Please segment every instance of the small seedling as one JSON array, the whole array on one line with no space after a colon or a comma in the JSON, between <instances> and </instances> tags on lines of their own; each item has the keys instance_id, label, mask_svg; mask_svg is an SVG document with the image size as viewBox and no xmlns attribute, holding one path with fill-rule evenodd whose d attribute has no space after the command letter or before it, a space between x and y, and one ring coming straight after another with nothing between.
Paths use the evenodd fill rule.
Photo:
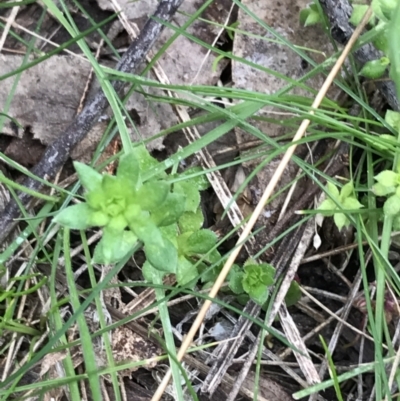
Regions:
<instances>
[{"instance_id":1,"label":"small seedling","mask_svg":"<svg viewBox=\"0 0 400 401\"><path fill-rule=\"evenodd\" d=\"M55 217L54 221L69 228L83 230L93 227L102 227L103 235L94 252L93 262L109 264L118 262L129 252L138 241L143 243L147 260L143 268L144 277L151 281L155 274L162 276L168 273L175 273L179 284L184 284L198 275L195 265L195 259L207 253L216 245L216 235L210 231L201 229L204 220L200 207L200 191L208 185L204 176L178 181L176 180L185 176L161 174L146 181L143 180L144 174L159 164L147 151L144 146L138 146L130 153L121 157L116 176L101 174L94 169L76 161L74 165L85 192L84 196L86 201L66 208ZM185 175L196 173L193 169L185 172Z\"/></svg>"},{"instance_id":2,"label":"small seedling","mask_svg":"<svg viewBox=\"0 0 400 401\"><path fill-rule=\"evenodd\" d=\"M330 216L334 216L334 221L339 231L344 227L350 226L350 221L347 217L342 211L345 210L358 210L364 206L358 201L354 195L354 186L352 180L342 187L341 191L333 184L330 182L328 182L326 187L329 198L323 201L318 208L319 211L324 211L324 215Z\"/></svg>"}]
</instances>

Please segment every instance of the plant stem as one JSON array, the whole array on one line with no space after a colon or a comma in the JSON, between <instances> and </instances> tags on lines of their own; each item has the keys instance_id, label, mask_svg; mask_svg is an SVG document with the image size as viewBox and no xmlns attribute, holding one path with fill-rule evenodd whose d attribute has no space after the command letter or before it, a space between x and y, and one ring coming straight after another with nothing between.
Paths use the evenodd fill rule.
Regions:
<instances>
[{"instance_id":1,"label":"plant stem","mask_svg":"<svg viewBox=\"0 0 400 401\"><path fill-rule=\"evenodd\" d=\"M161 320L163 327L165 339L171 371L172 371L173 383L175 391L175 395L177 400L183 400L184 398L181 384L181 373L176 361L177 361L177 357L176 348L172 331L172 327L166 302L160 302L161 301L165 299L165 290L160 287L156 287L155 290L156 298L160 303L159 306L159 311ZM163 285L163 282L160 276L154 276L153 283L157 285Z\"/></svg>"}]
</instances>

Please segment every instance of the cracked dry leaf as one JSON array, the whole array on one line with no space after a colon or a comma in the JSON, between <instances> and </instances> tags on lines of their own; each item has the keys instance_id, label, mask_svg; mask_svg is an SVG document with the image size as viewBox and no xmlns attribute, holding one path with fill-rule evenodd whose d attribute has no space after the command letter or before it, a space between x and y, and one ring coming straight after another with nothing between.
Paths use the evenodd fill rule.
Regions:
<instances>
[{"instance_id":1,"label":"cracked dry leaf","mask_svg":"<svg viewBox=\"0 0 400 401\"><path fill-rule=\"evenodd\" d=\"M18 80L18 84L12 98L7 114L17 120L24 129L18 129L9 119L5 119L2 133L14 137L16 141L22 142L24 135L23 130L27 130L42 144L47 145L56 139L74 119L83 93L90 70L90 64L80 58L69 56L54 56L23 72ZM177 122L173 110L166 110L156 105L152 108L142 95L135 93L130 99L127 106L127 111L133 113L140 139L132 129L131 135L133 140L147 139L162 129ZM71 155L72 159L88 162L104 132L110 111L93 128L86 137L74 150ZM0 75L6 74L13 71L21 66L23 57L12 55L0 55ZM10 77L2 81L0 88L0 109L6 111L5 105L12 93L15 77ZM150 149L160 148L162 140L150 145ZM15 149L10 144L10 156L14 156ZM92 93L98 88L98 84L94 83Z\"/></svg>"},{"instance_id":2,"label":"cracked dry leaf","mask_svg":"<svg viewBox=\"0 0 400 401\"><path fill-rule=\"evenodd\" d=\"M156 366L157 362L154 358L163 354L162 349L137 334L128 328L124 327L119 327L112 332L112 350L114 359L117 364L130 363L148 360L148 362L143 366L134 367L118 372L124 376L130 376L131 373L137 370L141 367L144 367L150 369Z\"/></svg>"}]
</instances>

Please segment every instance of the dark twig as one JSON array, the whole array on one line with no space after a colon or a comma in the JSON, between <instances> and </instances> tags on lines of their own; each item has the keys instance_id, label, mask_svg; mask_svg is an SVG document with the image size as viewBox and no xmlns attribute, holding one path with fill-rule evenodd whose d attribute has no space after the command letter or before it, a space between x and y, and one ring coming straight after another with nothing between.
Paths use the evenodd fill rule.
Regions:
<instances>
[{"instance_id":1,"label":"dark twig","mask_svg":"<svg viewBox=\"0 0 400 401\"><path fill-rule=\"evenodd\" d=\"M331 33L333 38L340 44L345 45L348 41L353 33L354 29L350 24L349 21L352 11L352 7L347 0L320 0L320 3L330 22L331 26ZM391 81L377 81L375 84L393 110L400 110L394 83ZM383 55L371 44L367 44L353 52L356 59L362 65L369 61L378 59Z\"/></svg>"},{"instance_id":2,"label":"dark twig","mask_svg":"<svg viewBox=\"0 0 400 401\"><path fill-rule=\"evenodd\" d=\"M42 158L32 171L37 177L48 180L52 179L67 160L71 151L87 134L108 106L108 102L101 88L88 103L67 129L59 135L57 140L48 146ZM164 27L162 21L169 21L184 0L161 0L153 17L148 20L137 38L130 46L116 67L118 71L129 73L136 71L159 36ZM17 223L14 220L20 216L20 209L15 200L11 200L0 215L0 244L5 240ZM27 177L23 184L27 188L38 191L42 186L41 182ZM31 196L25 193L19 193L20 201L26 208L31 200ZM119 81L114 81L112 85L116 93L120 94L125 83Z\"/></svg>"}]
</instances>

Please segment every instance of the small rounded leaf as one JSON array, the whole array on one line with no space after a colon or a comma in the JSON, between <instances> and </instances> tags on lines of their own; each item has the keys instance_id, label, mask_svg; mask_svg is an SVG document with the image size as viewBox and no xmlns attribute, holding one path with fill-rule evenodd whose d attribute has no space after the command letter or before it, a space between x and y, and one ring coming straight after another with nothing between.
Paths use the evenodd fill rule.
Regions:
<instances>
[{"instance_id":1,"label":"small rounded leaf","mask_svg":"<svg viewBox=\"0 0 400 401\"><path fill-rule=\"evenodd\" d=\"M381 78L384 74L387 68L387 64L383 61L381 59L377 60L373 60L366 62L358 74L369 79L376 79Z\"/></svg>"},{"instance_id":2,"label":"small rounded leaf","mask_svg":"<svg viewBox=\"0 0 400 401\"><path fill-rule=\"evenodd\" d=\"M356 198L352 197L347 197L342 204L343 209L348 210L357 210L363 207L363 206Z\"/></svg>"},{"instance_id":3,"label":"small rounded leaf","mask_svg":"<svg viewBox=\"0 0 400 401\"><path fill-rule=\"evenodd\" d=\"M199 206L200 202L200 193L195 184L194 184L189 181L183 181L174 184L174 193L180 194L184 195L186 199L185 204L185 211L196 212Z\"/></svg>"},{"instance_id":4,"label":"small rounded leaf","mask_svg":"<svg viewBox=\"0 0 400 401\"><path fill-rule=\"evenodd\" d=\"M202 227L204 223L204 217L201 208L198 208L198 209L195 213L191 212L184 212L178 221L179 229L180 229L182 233L187 232L192 232L196 231Z\"/></svg>"},{"instance_id":5,"label":"small rounded leaf","mask_svg":"<svg viewBox=\"0 0 400 401\"><path fill-rule=\"evenodd\" d=\"M354 186L352 181L350 181L343 186L340 192L340 200L342 201L354 193Z\"/></svg>"},{"instance_id":6,"label":"small rounded leaf","mask_svg":"<svg viewBox=\"0 0 400 401\"><path fill-rule=\"evenodd\" d=\"M93 257L93 263L107 264L116 263L122 259L131 251L133 247L136 243L138 239L132 232L127 230L121 231L115 231L105 227L102 238L97 245Z\"/></svg>"},{"instance_id":7,"label":"small rounded leaf","mask_svg":"<svg viewBox=\"0 0 400 401\"><path fill-rule=\"evenodd\" d=\"M188 283L193 281L193 285L197 284L194 280L199 276L196 266L191 262L183 256L180 256L178 260L177 270L176 273L176 277L178 284L182 286L187 284Z\"/></svg>"},{"instance_id":8,"label":"small rounded leaf","mask_svg":"<svg viewBox=\"0 0 400 401\"><path fill-rule=\"evenodd\" d=\"M103 175L98 172L93 168L85 164L78 162L74 162L74 167L83 186L88 192L93 191L100 187L103 177Z\"/></svg>"},{"instance_id":9,"label":"small rounded leaf","mask_svg":"<svg viewBox=\"0 0 400 401\"><path fill-rule=\"evenodd\" d=\"M333 200L329 199L326 199L320 204L317 210L321 211L325 211L326 212L322 214L326 216L331 216L334 214L334 210L337 209L337 205L336 204Z\"/></svg>"},{"instance_id":10,"label":"small rounded leaf","mask_svg":"<svg viewBox=\"0 0 400 401\"><path fill-rule=\"evenodd\" d=\"M300 289L299 285L296 281L292 281L285 297L285 302L287 307L289 307L295 304L301 299L302 293Z\"/></svg>"},{"instance_id":11,"label":"small rounded leaf","mask_svg":"<svg viewBox=\"0 0 400 401\"><path fill-rule=\"evenodd\" d=\"M244 276L244 272L242 271L237 271L230 275L229 282L229 287L234 294L240 294L244 293L243 284L242 284Z\"/></svg>"},{"instance_id":12,"label":"small rounded leaf","mask_svg":"<svg viewBox=\"0 0 400 401\"><path fill-rule=\"evenodd\" d=\"M344 213L335 213L334 216L334 222L339 231L345 226L348 226L350 223L350 221L349 221Z\"/></svg>"},{"instance_id":13,"label":"small rounded leaf","mask_svg":"<svg viewBox=\"0 0 400 401\"><path fill-rule=\"evenodd\" d=\"M139 164L139 168L141 172L144 172L158 165L159 163L156 159L151 156L144 145L140 143L140 145L134 148L133 148L132 152L134 155Z\"/></svg>"},{"instance_id":14,"label":"small rounded leaf","mask_svg":"<svg viewBox=\"0 0 400 401\"><path fill-rule=\"evenodd\" d=\"M385 116L385 120L391 127L397 131L399 131L400 129L400 113L392 110L387 110Z\"/></svg>"},{"instance_id":15,"label":"small rounded leaf","mask_svg":"<svg viewBox=\"0 0 400 401\"><path fill-rule=\"evenodd\" d=\"M387 199L384 204L383 209L385 215L388 216L394 216L400 213L400 199L397 195L393 195Z\"/></svg>"},{"instance_id":16,"label":"small rounded leaf","mask_svg":"<svg viewBox=\"0 0 400 401\"><path fill-rule=\"evenodd\" d=\"M117 177L127 182L129 182L132 187L136 189L140 186L140 172L139 163L136 156L132 151L122 156L119 161L117 172Z\"/></svg>"},{"instance_id":17,"label":"small rounded leaf","mask_svg":"<svg viewBox=\"0 0 400 401\"><path fill-rule=\"evenodd\" d=\"M396 191L396 187L395 186L389 187L387 187L379 183L376 183L372 188L373 193L377 196L385 196L392 193Z\"/></svg>"},{"instance_id":18,"label":"small rounded leaf","mask_svg":"<svg viewBox=\"0 0 400 401\"><path fill-rule=\"evenodd\" d=\"M157 243L150 242L146 242L144 249L146 256L149 262L157 269L165 272L172 273L176 273L177 268L178 256L177 250L174 246L169 240L164 238L162 246Z\"/></svg>"},{"instance_id":19,"label":"small rounded leaf","mask_svg":"<svg viewBox=\"0 0 400 401\"><path fill-rule=\"evenodd\" d=\"M381 50L384 54L388 54L389 50L389 44L387 32L387 29L377 35L373 41L374 46L379 50Z\"/></svg>"},{"instance_id":20,"label":"small rounded leaf","mask_svg":"<svg viewBox=\"0 0 400 401\"><path fill-rule=\"evenodd\" d=\"M161 271L155 268L147 261L146 260L142 267L142 272L143 276L147 282L158 284L160 283L160 282L166 274L166 272Z\"/></svg>"},{"instance_id":21,"label":"small rounded leaf","mask_svg":"<svg viewBox=\"0 0 400 401\"><path fill-rule=\"evenodd\" d=\"M359 25L366 12L367 11L369 6L368 5L354 4L353 7L353 11L351 15L351 17L349 21L352 25L357 26Z\"/></svg>"},{"instance_id":22,"label":"small rounded leaf","mask_svg":"<svg viewBox=\"0 0 400 401\"><path fill-rule=\"evenodd\" d=\"M196 188L200 191L207 190L210 186L210 184L203 170L200 166L196 166L188 169L183 172L183 173L179 174L179 177L188 176L198 173L199 175L192 177L188 178L188 181L193 184L194 184Z\"/></svg>"},{"instance_id":23,"label":"small rounded leaf","mask_svg":"<svg viewBox=\"0 0 400 401\"><path fill-rule=\"evenodd\" d=\"M393 171L387 170L380 172L377 176L374 177L377 182L383 186L388 187L394 187L398 185L399 185L399 179L400 175L397 173Z\"/></svg>"},{"instance_id":24,"label":"small rounded leaf","mask_svg":"<svg viewBox=\"0 0 400 401\"><path fill-rule=\"evenodd\" d=\"M338 200L340 195L338 188L332 183L328 181L326 186L327 190L328 196L333 199Z\"/></svg>"},{"instance_id":25,"label":"small rounded leaf","mask_svg":"<svg viewBox=\"0 0 400 401\"><path fill-rule=\"evenodd\" d=\"M305 27L315 25L321 22L321 18L318 12L311 12L308 16L306 20L304 25Z\"/></svg>"},{"instance_id":26,"label":"small rounded leaf","mask_svg":"<svg viewBox=\"0 0 400 401\"><path fill-rule=\"evenodd\" d=\"M176 223L184 212L185 210L185 196L181 194L173 193L169 193L166 199L159 208L151 212L151 218L157 226L167 226Z\"/></svg>"},{"instance_id":27,"label":"small rounded leaf","mask_svg":"<svg viewBox=\"0 0 400 401\"><path fill-rule=\"evenodd\" d=\"M94 211L90 207L88 204L84 203L74 205L70 206L62 210L53 220L54 222L69 228L71 229L84 230L92 226L91 222Z\"/></svg>"},{"instance_id":28,"label":"small rounded leaf","mask_svg":"<svg viewBox=\"0 0 400 401\"><path fill-rule=\"evenodd\" d=\"M98 227L102 227L108 224L110 220L110 218L107 214L102 211L93 211L91 215L88 219L88 221L91 226Z\"/></svg>"},{"instance_id":29,"label":"small rounded leaf","mask_svg":"<svg viewBox=\"0 0 400 401\"><path fill-rule=\"evenodd\" d=\"M211 250L215 246L217 239L216 234L210 230L205 229L199 230L191 235L187 238L185 246L184 253L189 255L196 254L204 254Z\"/></svg>"},{"instance_id":30,"label":"small rounded leaf","mask_svg":"<svg viewBox=\"0 0 400 401\"><path fill-rule=\"evenodd\" d=\"M260 285L255 287L254 287L250 293L249 294L250 298L255 302L260 305L264 305L268 299L269 295L268 287Z\"/></svg>"},{"instance_id":31,"label":"small rounded leaf","mask_svg":"<svg viewBox=\"0 0 400 401\"><path fill-rule=\"evenodd\" d=\"M161 206L166 199L170 190L170 184L164 181L148 181L141 186L137 193L137 202L143 210L152 211Z\"/></svg>"}]
</instances>

